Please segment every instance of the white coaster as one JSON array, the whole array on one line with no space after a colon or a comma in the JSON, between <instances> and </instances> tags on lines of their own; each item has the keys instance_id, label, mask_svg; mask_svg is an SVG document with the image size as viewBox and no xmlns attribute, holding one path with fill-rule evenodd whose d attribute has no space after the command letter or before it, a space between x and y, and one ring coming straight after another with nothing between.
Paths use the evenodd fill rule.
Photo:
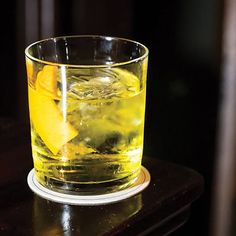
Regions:
<instances>
[{"instance_id":1,"label":"white coaster","mask_svg":"<svg viewBox=\"0 0 236 236\"><path fill-rule=\"evenodd\" d=\"M46 188L39 184L36 179L34 169L31 170L28 175L27 180L29 186L32 191L43 198L56 202L67 204L76 205L96 205L112 203L117 202L135 195L145 189L149 185L150 181L150 175L147 169L142 166L139 176L135 183L129 187L123 190L112 193L96 195L75 195L60 193Z\"/></svg>"}]
</instances>

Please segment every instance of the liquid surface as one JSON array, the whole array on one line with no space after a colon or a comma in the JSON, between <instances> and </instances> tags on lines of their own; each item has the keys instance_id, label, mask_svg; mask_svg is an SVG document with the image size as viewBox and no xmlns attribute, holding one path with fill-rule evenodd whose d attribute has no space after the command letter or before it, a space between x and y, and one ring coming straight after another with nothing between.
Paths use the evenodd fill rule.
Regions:
<instances>
[{"instance_id":1,"label":"liquid surface","mask_svg":"<svg viewBox=\"0 0 236 236\"><path fill-rule=\"evenodd\" d=\"M138 173L140 168L143 148L143 138L145 103L145 88L143 88L138 78L128 71L116 68L111 70L97 69L92 71L89 69L84 70L74 69L66 70L54 68L51 66L44 66L42 70L36 74L36 78L30 81L29 86L29 100L31 123L31 135L34 166L37 172L38 180L44 185L57 186L53 183L68 183L66 187L71 188L71 184L101 184L123 179L127 181L132 177L132 180Z\"/></svg>"}]
</instances>

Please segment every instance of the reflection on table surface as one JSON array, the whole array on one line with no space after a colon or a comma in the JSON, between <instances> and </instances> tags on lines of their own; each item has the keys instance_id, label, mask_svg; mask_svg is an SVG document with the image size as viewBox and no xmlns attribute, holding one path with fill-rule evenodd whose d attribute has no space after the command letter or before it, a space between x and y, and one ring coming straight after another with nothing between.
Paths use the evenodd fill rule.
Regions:
<instances>
[{"instance_id":1,"label":"reflection on table surface","mask_svg":"<svg viewBox=\"0 0 236 236\"><path fill-rule=\"evenodd\" d=\"M141 209L142 205L142 196L143 195L139 194L132 198L127 199L123 201L118 204L116 203L108 205L105 207L95 207L97 206L85 207L73 206L65 204L59 204L51 202L34 195L33 206L32 210L33 212L33 235L41 236L52 235L102 235L107 232L109 232L109 229L115 228L125 221L130 218L134 215Z\"/></svg>"}]
</instances>

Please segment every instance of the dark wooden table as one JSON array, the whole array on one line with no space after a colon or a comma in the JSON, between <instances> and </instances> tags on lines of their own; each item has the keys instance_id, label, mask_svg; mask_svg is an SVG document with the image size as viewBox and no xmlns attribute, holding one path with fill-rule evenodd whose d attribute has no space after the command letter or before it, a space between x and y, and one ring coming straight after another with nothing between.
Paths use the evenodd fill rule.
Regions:
<instances>
[{"instance_id":1,"label":"dark wooden table","mask_svg":"<svg viewBox=\"0 0 236 236\"><path fill-rule=\"evenodd\" d=\"M51 235L80 235L84 236L111 235L147 235L155 230L155 236L168 235L185 223L189 216L191 204L200 196L203 190L203 179L201 175L190 169L171 163L159 160L155 158L143 157L143 164L149 171L151 175L151 183L144 191L128 199L112 204L96 206L74 206L56 203L43 199L32 192L29 188L26 181L28 172L32 169L31 151L29 142L28 131L18 129L17 135L9 135L9 133L0 137L5 140L0 153L0 166L1 170L0 177L0 235L38 235L42 236Z\"/></svg>"}]
</instances>

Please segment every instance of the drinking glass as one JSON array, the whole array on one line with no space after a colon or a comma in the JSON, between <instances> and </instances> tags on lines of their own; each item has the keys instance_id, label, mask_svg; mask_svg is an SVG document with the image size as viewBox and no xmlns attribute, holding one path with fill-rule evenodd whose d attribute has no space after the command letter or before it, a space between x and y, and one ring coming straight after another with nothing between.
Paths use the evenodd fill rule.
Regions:
<instances>
[{"instance_id":1,"label":"drinking glass","mask_svg":"<svg viewBox=\"0 0 236 236\"><path fill-rule=\"evenodd\" d=\"M147 65L148 59L148 49L140 43L127 39L103 36L87 35L83 36L69 36L46 39L33 43L25 49L28 86L29 109L30 117L32 153L35 173L37 181L46 188L65 193L91 195L114 192L130 186L137 178L140 172L143 149Z\"/></svg>"}]
</instances>

